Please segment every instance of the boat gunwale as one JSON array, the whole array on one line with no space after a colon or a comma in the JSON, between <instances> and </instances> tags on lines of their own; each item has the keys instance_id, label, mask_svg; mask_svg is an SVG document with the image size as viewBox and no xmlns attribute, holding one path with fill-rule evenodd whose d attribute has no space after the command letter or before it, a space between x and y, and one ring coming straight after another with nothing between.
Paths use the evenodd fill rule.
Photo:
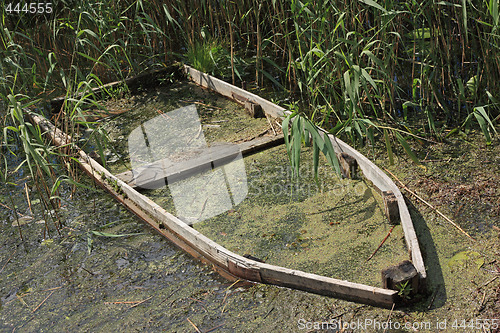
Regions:
<instances>
[{"instance_id":1,"label":"boat gunwale","mask_svg":"<svg viewBox=\"0 0 500 333\"><path fill-rule=\"evenodd\" d=\"M80 166L86 173L130 210L163 236L171 240L178 246L196 258L214 265L217 271L227 278L241 277L252 281L289 287L315 293L388 308L401 301L397 291L356 283L260 262L239 255L228 250L191 227L118 178L78 147ZM411 252L411 258L421 280L425 282L426 272L413 224L403 196L392 180L374 164L360 153L341 140L325 132L332 142L337 153L347 151L356 159L365 176L380 191L391 190L395 194L398 204L401 221L407 245ZM255 103L260 105L265 113L277 118L282 118L291 112L258 96L185 65L184 69L191 80L203 87L211 89L220 94L241 103L232 94L241 95ZM28 111L29 119L48 134L56 146L64 145L71 140L69 136L57 128L47 119ZM115 190L111 184L118 185L119 191ZM147 214L141 214L140 210Z\"/></svg>"},{"instance_id":2,"label":"boat gunwale","mask_svg":"<svg viewBox=\"0 0 500 333\"><path fill-rule=\"evenodd\" d=\"M403 228L406 243L411 255L412 262L419 275L419 279L422 281L421 286L424 287L427 276L425 266L416 234L409 211L403 196L396 184L377 166L362 154L352 147L340 139L330 134L325 130L320 128L324 135L328 136L336 153L348 152L351 156L355 158L364 175L375 187L381 193L385 191L392 191L395 196L398 203L400 221ZM259 96L232 85L226 82L195 69L185 64L184 69L192 81L206 88L211 89L225 96L234 100L233 94L236 93L247 98L255 103L260 104L265 113L273 116L282 118L287 115L291 114L291 112Z\"/></svg>"}]
</instances>

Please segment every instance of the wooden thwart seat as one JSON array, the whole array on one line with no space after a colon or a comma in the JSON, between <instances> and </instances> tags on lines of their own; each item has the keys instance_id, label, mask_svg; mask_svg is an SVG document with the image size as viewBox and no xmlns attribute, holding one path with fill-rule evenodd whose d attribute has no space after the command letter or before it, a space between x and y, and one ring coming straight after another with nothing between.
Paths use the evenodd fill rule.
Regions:
<instances>
[{"instance_id":1,"label":"wooden thwart seat","mask_svg":"<svg viewBox=\"0 0 500 333\"><path fill-rule=\"evenodd\" d=\"M324 132L324 140L330 140L337 154L343 154L345 177L356 176L357 168L384 196L387 216L392 223L399 222L404 232L411 260L384 270L382 274L383 288L375 287L277 266L261 262L256 258L249 258L236 254L216 243L165 210L149 198L135 190L137 186L130 171L115 176L89 156L83 150L78 150L78 158L82 169L114 197L163 236L171 240L196 258L213 265L216 270L228 278L242 278L258 282L278 285L369 304L391 308L396 303L402 302L399 294L406 296L405 292L420 292L425 285L426 271L413 223L408 208L400 191L388 176L363 155L339 139ZM147 183L171 181L184 177L200 170L223 165L235 159L240 152L245 155L283 142L283 135L261 137L236 145L202 149L194 158L177 162L162 160L144 166L138 174L138 179ZM248 100L259 106L266 116L283 117L288 114L286 110L264 99L189 67L185 66L184 70L195 83L243 103ZM62 146L71 141L69 137L44 118L27 112L29 118L51 137L55 145Z\"/></svg>"},{"instance_id":2,"label":"wooden thwart seat","mask_svg":"<svg viewBox=\"0 0 500 333\"><path fill-rule=\"evenodd\" d=\"M115 175L118 178L133 188L155 188L184 179L190 176L222 166L235 160L241 152L242 155L248 155L254 152L268 147L273 145L277 145L283 143L283 134L275 136L264 136L239 144L228 144L210 147L199 151L195 156L189 159L177 162L173 161L168 158L144 165L134 172L128 171Z\"/></svg>"}]
</instances>

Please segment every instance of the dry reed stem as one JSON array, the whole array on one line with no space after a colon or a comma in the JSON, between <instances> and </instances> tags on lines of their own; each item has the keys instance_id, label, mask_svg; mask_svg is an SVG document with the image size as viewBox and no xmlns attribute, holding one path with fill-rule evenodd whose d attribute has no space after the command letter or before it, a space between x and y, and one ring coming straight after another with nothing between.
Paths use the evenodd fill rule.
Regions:
<instances>
[{"instance_id":1,"label":"dry reed stem","mask_svg":"<svg viewBox=\"0 0 500 333\"><path fill-rule=\"evenodd\" d=\"M499 276L495 276L495 277L491 279L482 285L481 284L481 288L486 286L490 284L492 282L499 278Z\"/></svg>"},{"instance_id":2,"label":"dry reed stem","mask_svg":"<svg viewBox=\"0 0 500 333\"><path fill-rule=\"evenodd\" d=\"M33 214L32 210L32 206L28 191L27 183L24 184L26 196L28 202L28 206L31 214Z\"/></svg>"},{"instance_id":3,"label":"dry reed stem","mask_svg":"<svg viewBox=\"0 0 500 333\"><path fill-rule=\"evenodd\" d=\"M266 113L266 118L274 134L274 136L277 136L277 133L272 124L271 120L270 120L268 115Z\"/></svg>"},{"instance_id":4,"label":"dry reed stem","mask_svg":"<svg viewBox=\"0 0 500 333\"><path fill-rule=\"evenodd\" d=\"M33 308L32 313L36 312L45 302L55 291L54 289L38 306L34 309Z\"/></svg>"},{"instance_id":5,"label":"dry reed stem","mask_svg":"<svg viewBox=\"0 0 500 333\"><path fill-rule=\"evenodd\" d=\"M225 325L224 324L223 322L222 324L221 324L210 329L206 331L204 332L207 333L208 333L213 331Z\"/></svg>"},{"instance_id":6,"label":"dry reed stem","mask_svg":"<svg viewBox=\"0 0 500 333\"><path fill-rule=\"evenodd\" d=\"M195 298L189 297L188 299L195 301L199 303L200 303L201 307L208 313L208 311L203 304L203 301L199 300Z\"/></svg>"},{"instance_id":7,"label":"dry reed stem","mask_svg":"<svg viewBox=\"0 0 500 333\"><path fill-rule=\"evenodd\" d=\"M223 305L224 303L223 309L222 307L221 313L224 313L225 308L226 304L224 304L227 298L229 289L235 285L242 280L240 279L238 279L227 288L226 289L225 296L222 302Z\"/></svg>"},{"instance_id":8,"label":"dry reed stem","mask_svg":"<svg viewBox=\"0 0 500 333\"><path fill-rule=\"evenodd\" d=\"M388 233L377 248L366 260L365 263L368 261L373 258L373 257L383 245L388 238L391 234L395 226L392 226Z\"/></svg>"},{"instance_id":9,"label":"dry reed stem","mask_svg":"<svg viewBox=\"0 0 500 333\"><path fill-rule=\"evenodd\" d=\"M105 305L116 304L131 304L133 305L129 308L132 308L141 304L154 297L152 296L148 298L140 301L118 301L108 302L104 302Z\"/></svg>"},{"instance_id":10,"label":"dry reed stem","mask_svg":"<svg viewBox=\"0 0 500 333\"><path fill-rule=\"evenodd\" d=\"M206 104L196 101L192 101L178 100L181 102L191 104L196 104L204 106L211 108L218 109L218 110L222 110L222 108L211 105Z\"/></svg>"},{"instance_id":11,"label":"dry reed stem","mask_svg":"<svg viewBox=\"0 0 500 333\"><path fill-rule=\"evenodd\" d=\"M392 315L395 305L395 303L393 303L392 307L387 320L386 323L386 327L383 332L384 333L386 332L389 326L390 325L388 325ZM392 228L391 229L392 231Z\"/></svg>"},{"instance_id":12,"label":"dry reed stem","mask_svg":"<svg viewBox=\"0 0 500 333\"><path fill-rule=\"evenodd\" d=\"M403 188L422 202L441 216L448 222L451 224L469 238L474 241L476 240L473 238L465 231L458 225L446 216L440 211L435 207L423 199L415 193L412 191L405 185L392 173L387 169L385 167L384 170L390 174L394 179L396 179Z\"/></svg>"},{"instance_id":13,"label":"dry reed stem","mask_svg":"<svg viewBox=\"0 0 500 333\"><path fill-rule=\"evenodd\" d=\"M194 323L188 318L186 318L189 323L195 328L198 333L202 333Z\"/></svg>"},{"instance_id":14,"label":"dry reed stem","mask_svg":"<svg viewBox=\"0 0 500 333\"><path fill-rule=\"evenodd\" d=\"M133 308L153 298L153 296L150 297L139 302L138 303L131 306L129 307L132 308Z\"/></svg>"},{"instance_id":15,"label":"dry reed stem","mask_svg":"<svg viewBox=\"0 0 500 333\"><path fill-rule=\"evenodd\" d=\"M12 211L14 211L21 217L27 217L29 216L20 213L6 205L2 203L0 203L0 207L1 206L8 209Z\"/></svg>"},{"instance_id":16,"label":"dry reed stem","mask_svg":"<svg viewBox=\"0 0 500 333\"><path fill-rule=\"evenodd\" d=\"M39 291L42 292L47 291L51 291L55 290L60 289L65 286L63 285L61 286L60 286L52 288L41 290Z\"/></svg>"}]
</instances>

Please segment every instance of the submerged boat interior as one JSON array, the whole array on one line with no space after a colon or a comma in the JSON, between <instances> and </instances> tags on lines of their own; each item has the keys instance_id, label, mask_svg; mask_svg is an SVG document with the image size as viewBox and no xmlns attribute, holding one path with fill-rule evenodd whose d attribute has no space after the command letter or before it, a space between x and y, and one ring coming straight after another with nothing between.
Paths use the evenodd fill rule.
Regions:
<instances>
[{"instance_id":1,"label":"submerged boat interior","mask_svg":"<svg viewBox=\"0 0 500 333\"><path fill-rule=\"evenodd\" d=\"M281 123L282 119L291 113L263 98L184 65L181 70L188 79L133 97L137 103L130 105L108 105L116 111L98 121L108 133L114 146L98 160L92 143L77 151L81 168L115 198L159 233L198 259L211 265L224 277L277 285L388 308L406 302L408 294L417 295L424 292L427 274L411 217L401 192L388 176L366 157L340 139L321 131L323 138L330 141L339 159L344 177L338 178L325 162L320 166L318 180L314 175L311 149L302 148L304 166L299 177L292 178ZM30 112L30 119L50 136L55 145L63 145L72 140L46 118ZM164 74L161 70L130 79L126 83L133 88L159 79ZM96 93L124 83L116 82L97 89ZM60 109L61 98L52 102L53 111Z\"/></svg>"}]
</instances>

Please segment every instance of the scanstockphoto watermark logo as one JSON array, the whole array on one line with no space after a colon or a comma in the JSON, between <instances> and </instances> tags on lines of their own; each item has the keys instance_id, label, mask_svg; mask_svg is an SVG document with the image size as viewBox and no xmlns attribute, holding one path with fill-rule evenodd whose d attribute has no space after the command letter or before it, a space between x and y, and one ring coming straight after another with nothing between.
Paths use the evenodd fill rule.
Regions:
<instances>
[{"instance_id":1,"label":"scanstockphoto watermark logo","mask_svg":"<svg viewBox=\"0 0 500 333\"><path fill-rule=\"evenodd\" d=\"M202 124L195 105L189 105L160 115L143 123L132 131L128 138L128 147L134 181L137 186L144 189L158 189L167 186L169 190L175 206L177 217L189 224L197 223L220 214L231 209L246 198L248 191L245 167L239 146L232 144L223 144L209 147L204 136Z\"/></svg>"},{"instance_id":2,"label":"scanstockphoto watermark logo","mask_svg":"<svg viewBox=\"0 0 500 333\"><path fill-rule=\"evenodd\" d=\"M335 173L330 166L323 166L319 168L317 182L314 177L314 165L309 161L301 164L299 171L299 177L294 176L294 171L290 165L269 165L262 167L250 167L248 171L248 196L259 196L263 195L280 196L301 196L310 197L319 193L330 192L337 196L343 196L349 192L357 196L363 195L366 190L366 185L362 182L354 182L350 181L341 182L331 176Z\"/></svg>"},{"instance_id":3,"label":"scanstockphoto watermark logo","mask_svg":"<svg viewBox=\"0 0 500 333\"><path fill-rule=\"evenodd\" d=\"M434 321L407 321L401 322L392 320L382 321L370 318L347 321L339 319L332 319L328 321L310 321L303 319L299 319L297 323L297 327L299 331L306 330L304 331L318 330L336 332L362 332L387 331L387 332L404 330L409 331L461 331L461 332L478 330L479 331L487 331L491 329L495 330L500 327L500 319L483 319L479 318L469 319L438 319Z\"/></svg>"},{"instance_id":4,"label":"scanstockphoto watermark logo","mask_svg":"<svg viewBox=\"0 0 500 333\"><path fill-rule=\"evenodd\" d=\"M304 319L299 319L297 324L298 330L319 330L335 332L353 331L358 332L366 331L367 332L372 332L382 330L386 331L406 329L407 330L428 330L432 329L432 322L412 322L414 323L406 322L402 323L397 321L381 321L374 319L361 319L349 321L344 321L340 319L333 319L329 321L308 321Z\"/></svg>"}]
</instances>

